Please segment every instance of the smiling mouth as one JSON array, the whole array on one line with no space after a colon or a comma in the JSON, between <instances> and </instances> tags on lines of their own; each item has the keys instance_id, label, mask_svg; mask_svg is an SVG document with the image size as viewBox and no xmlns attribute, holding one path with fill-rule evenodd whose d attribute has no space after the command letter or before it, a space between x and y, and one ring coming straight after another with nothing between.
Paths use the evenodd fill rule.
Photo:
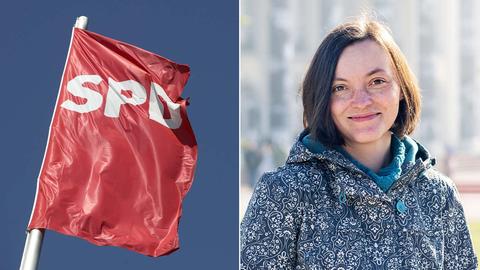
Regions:
<instances>
[{"instance_id":1,"label":"smiling mouth","mask_svg":"<svg viewBox=\"0 0 480 270\"><path fill-rule=\"evenodd\" d=\"M382 113L374 113L372 114L371 114L355 116L347 117L350 119L354 121L360 122L365 121L367 121L375 118Z\"/></svg>"}]
</instances>

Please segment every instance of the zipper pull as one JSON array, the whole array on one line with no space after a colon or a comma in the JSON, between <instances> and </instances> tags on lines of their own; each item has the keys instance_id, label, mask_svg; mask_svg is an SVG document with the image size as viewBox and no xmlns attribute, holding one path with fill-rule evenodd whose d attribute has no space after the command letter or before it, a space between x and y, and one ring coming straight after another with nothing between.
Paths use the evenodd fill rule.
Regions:
<instances>
[{"instance_id":1,"label":"zipper pull","mask_svg":"<svg viewBox=\"0 0 480 270\"><path fill-rule=\"evenodd\" d=\"M399 199L396 204L396 208L399 213L401 214L405 213L408 209L403 200L401 199Z\"/></svg>"}]
</instances>

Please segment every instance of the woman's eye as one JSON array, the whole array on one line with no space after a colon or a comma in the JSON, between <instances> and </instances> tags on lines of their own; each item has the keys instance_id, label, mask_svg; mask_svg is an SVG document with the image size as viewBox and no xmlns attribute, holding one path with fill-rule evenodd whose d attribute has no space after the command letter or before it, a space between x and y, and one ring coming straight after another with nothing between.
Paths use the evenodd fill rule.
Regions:
<instances>
[{"instance_id":1,"label":"woman's eye","mask_svg":"<svg viewBox=\"0 0 480 270\"><path fill-rule=\"evenodd\" d=\"M387 82L386 81L386 80L378 78L379 79L374 79L371 84L375 86L381 85Z\"/></svg>"},{"instance_id":2,"label":"woman's eye","mask_svg":"<svg viewBox=\"0 0 480 270\"><path fill-rule=\"evenodd\" d=\"M343 85L337 85L333 87L333 91L336 92L342 91L346 89L347 88Z\"/></svg>"}]
</instances>

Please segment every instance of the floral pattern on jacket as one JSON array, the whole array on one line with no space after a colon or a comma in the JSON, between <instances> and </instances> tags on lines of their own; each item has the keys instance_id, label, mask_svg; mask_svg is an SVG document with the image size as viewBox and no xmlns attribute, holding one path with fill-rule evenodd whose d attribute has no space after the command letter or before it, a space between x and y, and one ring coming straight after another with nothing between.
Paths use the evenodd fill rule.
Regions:
<instances>
[{"instance_id":1,"label":"floral pattern on jacket","mask_svg":"<svg viewBox=\"0 0 480 270\"><path fill-rule=\"evenodd\" d=\"M401 176L385 194L371 179L337 151L327 149L319 154L312 153L298 140L293 147L285 165L275 171L264 174L257 184L241 225L241 269L476 269L477 262L457 190L451 180L433 168L434 162L424 147L419 144L416 163L404 164Z\"/></svg>"}]
</instances>

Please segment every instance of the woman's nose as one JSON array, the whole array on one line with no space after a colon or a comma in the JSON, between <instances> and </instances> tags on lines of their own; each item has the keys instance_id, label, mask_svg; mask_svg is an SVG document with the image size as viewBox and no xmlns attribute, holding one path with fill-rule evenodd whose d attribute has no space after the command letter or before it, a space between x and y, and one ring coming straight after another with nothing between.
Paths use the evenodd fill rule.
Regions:
<instances>
[{"instance_id":1,"label":"woman's nose","mask_svg":"<svg viewBox=\"0 0 480 270\"><path fill-rule=\"evenodd\" d=\"M352 104L358 106L366 106L372 103L372 98L370 94L367 89L363 88L358 88L353 91Z\"/></svg>"}]
</instances>

